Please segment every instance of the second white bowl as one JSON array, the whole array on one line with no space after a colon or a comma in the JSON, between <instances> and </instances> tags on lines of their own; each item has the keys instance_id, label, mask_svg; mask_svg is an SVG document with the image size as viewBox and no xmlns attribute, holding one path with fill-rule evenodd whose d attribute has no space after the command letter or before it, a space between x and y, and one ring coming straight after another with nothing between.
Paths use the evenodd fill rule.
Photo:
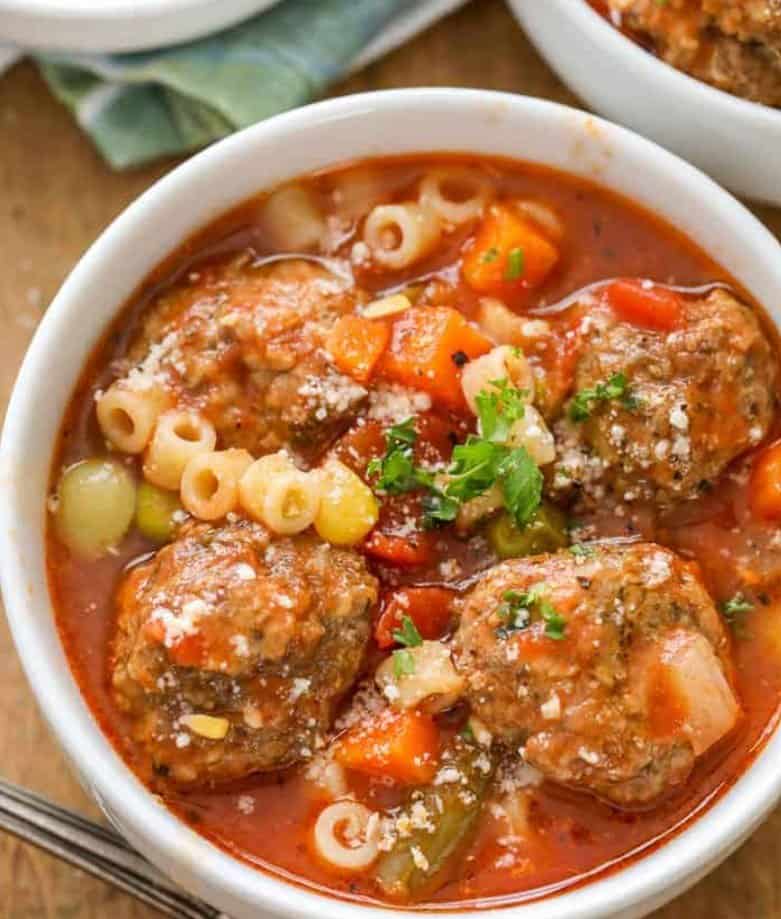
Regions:
<instances>
[{"instance_id":1,"label":"second white bowl","mask_svg":"<svg viewBox=\"0 0 781 919\"><path fill-rule=\"evenodd\" d=\"M738 194L781 206L781 110L743 100L685 75L642 49L599 16L584 0L508 0L528 35L564 82L596 111L653 139L693 163Z\"/></svg>"}]
</instances>

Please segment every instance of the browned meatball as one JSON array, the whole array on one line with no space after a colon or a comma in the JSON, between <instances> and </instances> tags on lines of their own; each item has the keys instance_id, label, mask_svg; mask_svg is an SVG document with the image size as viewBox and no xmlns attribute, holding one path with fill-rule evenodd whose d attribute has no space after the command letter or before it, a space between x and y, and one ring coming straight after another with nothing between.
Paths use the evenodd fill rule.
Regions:
<instances>
[{"instance_id":1,"label":"browned meatball","mask_svg":"<svg viewBox=\"0 0 781 919\"><path fill-rule=\"evenodd\" d=\"M556 426L557 458L550 484L553 492L573 496L581 506L618 502L653 501L661 506L692 498L708 487L735 457L763 440L773 418L776 366L769 343L753 311L724 290L715 290L704 298L686 301L682 326L670 332L651 331L616 319L610 309L599 301L588 313L586 341L576 367L574 387L577 392L594 388L621 373L628 384L624 395L593 402L586 421L572 421L567 411Z\"/></svg>"},{"instance_id":2,"label":"browned meatball","mask_svg":"<svg viewBox=\"0 0 781 919\"><path fill-rule=\"evenodd\" d=\"M350 283L312 262L291 259L259 267L252 252L195 271L156 301L120 373L143 373L173 391L176 407L194 408L214 424L222 447L242 447L255 454L271 452L286 444L304 452L316 449L341 429L367 395L365 389L334 369L324 351L325 338L339 316L352 311L366 297Z\"/></svg>"},{"instance_id":3,"label":"browned meatball","mask_svg":"<svg viewBox=\"0 0 781 919\"><path fill-rule=\"evenodd\" d=\"M474 713L494 736L552 780L596 794L622 807L646 804L687 779L696 758L732 729L740 713L731 685L728 638L723 625L694 568L669 551L651 543L594 548L578 556L569 551L505 562L489 571L467 597L456 639L456 664L467 680L467 695Z\"/></svg>"},{"instance_id":4,"label":"browned meatball","mask_svg":"<svg viewBox=\"0 0 781 919\"><path fill-rule=\"evenodd\" d=\"M336 704L353 683L361 666L369 635L370 610L377 598L377 585L357 553L331 546L308 534L272 542L263 527L244 521L218 528L200 524L186 526L177 539L127 575L119 589L117 630L113 648L113 691L119 706L131 716L134 735L150 758L156 772L181 783L207 783L280 768L309 757L330 727ZM204 736L225 731L223 739Z\"/></svg>"},{"instance_id":5,"label":"browned meatball","mask_svg":"<svg viewBox=\"0 0 781 919\"><path fill-rule=\"evenodd\" d=\"M781 105L781 7L777 0L666 0L665 4L656 0L609 0L610 8L622 15L622 23L652 40L656 51L667 63L718 88L754 101L774 106Z\"/></svg>"}]
</instances>

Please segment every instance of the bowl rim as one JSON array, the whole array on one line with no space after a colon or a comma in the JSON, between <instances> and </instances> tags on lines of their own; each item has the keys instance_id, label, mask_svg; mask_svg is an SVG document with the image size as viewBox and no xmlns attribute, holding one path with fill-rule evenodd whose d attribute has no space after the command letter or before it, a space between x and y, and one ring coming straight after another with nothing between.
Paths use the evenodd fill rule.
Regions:
<instances>
[{"instance_id":1,"label":"bowl rim","mask_svg":"<svg viewBox=\"0 0 781 919\"><path fill-rule=\"evenodd\" d=\"M568 16L583 29L590 32L593 39L610 58L618 54L624 54L627 63L650 79L661 79L669 91L685 94L692 103L718 107L724 117L738 116L777 124L781 122L781 109L735 95L696 78L676 68L644 49L614 26L585 0L547 0L550 4L558 7L562 15Z\"/></svg>"},{"instance_id":2,"label":"bowl rim","mask_svg":"<svg viewBox=\"0 0 781 919\"><path fill-rule=\"evenodd\" d=\"M94 797L121 825L127 836L159 865L202 896L210 895L224 910L231 903L250 908L265 907L276 915L315 918L327 902L332 919L388 919L389 908L341 900L241 862L202 838L161 805L126 766L95 721L71 671L58 675L56 666L47 667L47 629L51 631L51 596L43 616L28 615L29 581L23 570L23 539L15 522L21 509L25 460L20 445L33 429L36 401L46 398L46 373L61 337L72 332L72 320L94 277L106 276L123 238L139 232L156 214L172 208L177 196L207 181L221 168L307 127L318 130L368 116L392 122L395 114L436 112L444 119L485 113L486 108L500 110L507 118L575 119L573 123L601 131L625 159L641 159L695 187L712 217L728 221L733 234L744 234L751 242L751 265L781 291L781 248L775 238L745 207L698 170L641 136L591 115L545 100L480 90L422 88L368 93L328 100L274 117L209 147L155 183L116 218L79 261L44 316L25 357L10 400L0 446L0 481L8 485L8 500L0 503L0 583L17 652L41 709L61 747L87 779ZM707 811L670 839L621 869L538 901L481 910L481 915L541 919L602 919L606 916L638 917L695 881L735 848L762 820L781 795L781 773L772 760L781 754L781 738L777 718L769 729L765 748L733 785ZM103 311L109 322L125 300L112 296ZM419 153L444 151L444 147L420 142ZM326 167L319 152L312 153L312 170ZM420 912L393 910L396 915L420 916ZM46 433L51 452L57 431ZM466 915L458 907L439 914ZM34 573L45 580L45 571L39 568Z\"/></svg>"}]
</instances>

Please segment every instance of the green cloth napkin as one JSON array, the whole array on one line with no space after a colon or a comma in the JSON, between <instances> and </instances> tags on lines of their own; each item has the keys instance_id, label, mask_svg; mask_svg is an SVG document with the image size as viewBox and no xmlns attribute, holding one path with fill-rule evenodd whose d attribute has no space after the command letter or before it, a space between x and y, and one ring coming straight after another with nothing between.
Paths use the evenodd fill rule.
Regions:
<instances>
[{"instance_id":1,"label":"green cloth napkin","mask_svg":"<svg viewBox=\"0 0 781 919\"><path fill-rule=\"evenodd\" d=\"M182 45L147 52L111 55L35 54L42 73L55 95L69 108L111 166L119 169L134 166L161 156L186 153L269 116L305 103L322 93L328 84L346 74L363 48L395 19L419 4L422 0L285 0L269 10L225 31Z\"/></svg>"}]
</instances>

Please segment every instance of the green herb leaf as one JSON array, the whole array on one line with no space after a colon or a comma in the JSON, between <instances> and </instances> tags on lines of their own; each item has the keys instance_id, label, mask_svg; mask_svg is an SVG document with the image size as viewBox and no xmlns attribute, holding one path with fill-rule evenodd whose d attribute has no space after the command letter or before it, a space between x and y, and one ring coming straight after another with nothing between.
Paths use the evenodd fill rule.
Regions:
<instances>
[{"instance_id":1,"label":"green herb leaf","mask_svg":"<svg viewBox=\"0 0 781 919\"><path fill-rule=\"evenodd\" d=\"M481 262L485 264L489 264L495 261L498 257L498 250L496 246L491 246L484 252L481 258Z\"/></svg>"},{"instance_id":2,"label":"green herb leaf","mask_svg":"<svg viewBox=\"0 0 781 919\"><path fill-rule=\"evenodd\" d=\"M505 506L512 515L518 527L522 529L530 522L540 505L542 499L543 477L539 468L526 450L522 447L510 451L499 464L498 470Z\"/></svg>"},{"instance_id":3,"label":"green herb leaf","mask_svg":"<svg viewBox=\"0 0 781 919\"><path fill-rule=\"evenodd\" d=\"M545 635L554 640L561 640L565 637L566 620L544 595L546 588L545 583L539 583L522 592L510 590L504 593L502 602L495 612L503 623L497 631L498 637L505 638L513 632L527 629L533 621L533 613L537 613L545 623Z\"/></svg>"},{"instance_id":4,"label":"green herb leaf","mask_svg":"<svg viewBox=\"0 0 781 919\"><path fill-rule=\"evenodd\" d=\"M582 543L575 543L568 548L571 554L578 558L587 558L595 556L595 549L591 546L586 545Z\"/></svg>"},{"instance_id":5,"label":"green herb leaf","mask_svg":"<svg viewBox=\"0 0 781 919\"><path fill-rule=\"evenodd\" d=\"M417 438L413 417L391 427L385 431L386 451L384 457L371 460L367 466L367 474L371 477L378 477L375 486L376 490L389 494L400 494L429 486L433 480L430 474L414 465L413 448Z\"/></svg>"},{"instance_id":6,"label":"green herb leaf","mask_svg":"<svg viewBox=\"0 0 781 919\"><path fill-rule=\"evenodd\" d=\"M410 651L406 649L402 649L393 652L393 664L394 676L398 679L408 675L414 674L415 670L415 663L414 658Z\"/></svg>"},{"instance_id":7,"label":"green herb leaf","mask_svg":"<svg viewBox=\"0 0 781 919\"><path fill-rule=\"evenodd\" d=\"M437 490L434 490L423 498L422 502L423 512L423 524L426 529L433 529L455 520L461 503L453 498L448 496Z\"/></svg>"},{"instance_id":8,"label":"green herb leaf","mask_svg":"<svg viewBox=\"0 0 781 919\"><path fill-rule=\"evenodd\" d=\"M525 258L523 249L519 248L513 248L508 253L505 272L505 280L512 281L519 279L523 275L525 268Z\"/></svg>"},{"instance_id":9,"label":"green herb leaf","mask_svg":"<svg viewBox=\"0 0 781 919\"><path fill-rule=\"evenodd\" d=\"M615 373L607 381L599 383L594 388L585 388L579 391L570 402L568 413L571 420L577 422L585 421L589 418L594 407L595 403L621 399L623 406L630 410L636 409L639 404L638 400L631 394L626 376L622 373Z\"/></svg>"},{"instance_id":10,"label":"green herb leaf","mask_svg":"<svg viewBox=\"0 0 781 919\"><path fill-rule=\"evenodd\" d=\"M554 640L563 640L565 636L566 624L566 619L556 609L548 599L541 598L538 603L538 609L545 623L545 634L550 638Z\"/></svg>"},{"instance_id":11,"label":"green herb leaf","mask_svg":"<svg viewBox=\"0 0 781 919\"><path fill-rule=\"evenodd\" d=\"M408 647L416 647L421 645L423 640L413 620L407 615L403 615L400 628L393 631L392 636L397 643Z\"/></svg>"},{"instance_id":12,"label":"green herb leaf","mask_svg":"<svg viewBox=\"0 0 781 919\"><path fill-rule=\"evenodd\" d=\"M506 454L506 448L486 440L471 435L465 443L455 446L453 450L451 466L448 472L449 481L444 491L446 496L463 502L482 494L492 486L497 478L497 467Z\"/></svg>"},{"instance_id":13,"label":"green herb leaf","mask_svg":"<svg viewBox=\"0 0 781 919\"><path fill-rule=\"evenodd\" d=\"M491 381L491 388L481 390L476 397L481 436L484 439L500 443L506 442L514 423L524 417L527 392L514 387L505 379Z\"/></svg>"},{"instance_id":14,"label":"green herb leaf","mask_svg":"<svg viewBox=\"0 0 781 919\"><path fill-rule=\"evenodd\" d=\"M739 632L742 628L743 624L743 617L754 608L754 604L746 598L742 592L737 592L730 598L721 604L721 608L723 615L732 628Z\"/></svg>"}]
</instances>

